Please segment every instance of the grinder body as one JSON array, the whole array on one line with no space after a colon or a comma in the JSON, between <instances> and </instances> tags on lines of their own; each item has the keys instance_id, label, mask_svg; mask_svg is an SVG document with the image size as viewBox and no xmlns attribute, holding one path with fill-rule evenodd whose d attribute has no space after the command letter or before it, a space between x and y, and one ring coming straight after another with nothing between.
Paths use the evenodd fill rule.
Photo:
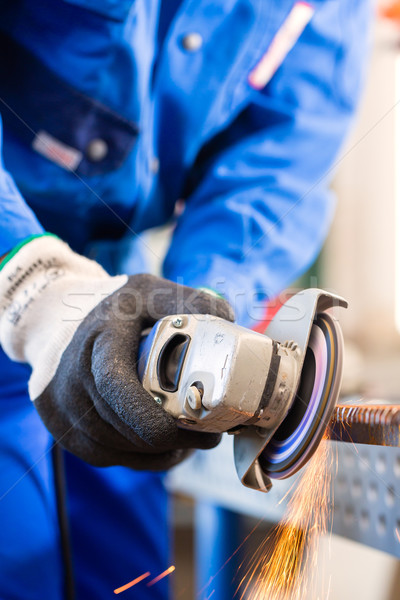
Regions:
<instances>
[{"instance_id":1,"label":"grinder body","mask_svg":"<svg viewBox=\"0 0 400 600\"><path fill-rule=\"evenodd\" d=\"M211 315L179 315L169 316L157 322L141 346L138 369L144 388L171 414L177 418L181 427L198 431L235 434L234 449L235 464L239 477L245 485L266 492L271 488L270 478L284 478L294 473L308 460L320 441L337 399L341 376L341 341L340 328L329 313L334 305L346 306L345 300L319 290L305 290L289 299L276 315L264 335ZM327 360L317 359L319 343L323 348L326 338L328 351L323 354ZM282 430L286 419L289 425L287 434ZM306 397L299 397L299 390L306 390ZM273 440L276 431L280 432L279 439ZM268 455L268 445L274 450Z\"/></svg>"}]
</instances>

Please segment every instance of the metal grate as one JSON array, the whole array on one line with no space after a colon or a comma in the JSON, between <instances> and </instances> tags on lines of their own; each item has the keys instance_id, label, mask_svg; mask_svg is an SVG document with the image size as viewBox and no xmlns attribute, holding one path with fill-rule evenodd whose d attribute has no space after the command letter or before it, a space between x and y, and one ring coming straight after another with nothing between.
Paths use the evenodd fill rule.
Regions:
<instances>
[{"instance_id":1,"label":"metal grate","mask_svg":"<svg viewBox=\"0 0 400 600\"><path fill-rule=\"evenodd\" d=\"M400 558L400 449L387 447L345 443L336 444L338 456L338 471L334 481L334 510L333 531L337 534L392 554Z\"/></svg>"},{"instance_id":2,"label":"metal grate","mask_svg":"<svg viewBox=\"0 0 400 600\"><path fill-rule=\"evenodd\" d=\"M330 442L338 457L333 489L334 497L334 509L333 532L337 534L392 554L400 558L400 449L396 448L359 444ZM216 504L238 512L264 518L268 521L275 522L282 518L286 503L278 504L292 484L293 480L275 481L271 493L266 494L248 489L241 485L235 472L233 460L232 437L224 436L223 442L214 450L196 452L191 458L171 472L169 476L169 484L172 489L200 499L206 499Z\"/></svg>"}]
</instances>

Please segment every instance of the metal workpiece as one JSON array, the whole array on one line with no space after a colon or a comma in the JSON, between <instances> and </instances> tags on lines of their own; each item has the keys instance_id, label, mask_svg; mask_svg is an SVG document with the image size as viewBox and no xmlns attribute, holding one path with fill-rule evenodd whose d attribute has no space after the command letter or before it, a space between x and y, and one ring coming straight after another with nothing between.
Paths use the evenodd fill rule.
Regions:
<instances>
[{"instance_id":1,"label":"metal workpiece","mask_svg":"<svg viewBox=\"0 0 400 600\"><path fill-rule=\"evenodd\" d=\"M382 446L400 447L400 402L387 401L372 399L350 399L342 401L335 407L329 428L329 435L332 440Z\"/></svg>"},{"instance_id":2,"label":"metal workpiece","mask_svg":"<svg viewBox=\"0 0 400 600\"><path fill-rule=\"evenodd\" d=\"M333 482L333 531L337 534L392 554L400 558L400 402L386 400L358 398L351 397L346 399L342 398L335 408L328 430L332 445L332 449L336 456L336 471Z\"/></svg>"}]
</instances>

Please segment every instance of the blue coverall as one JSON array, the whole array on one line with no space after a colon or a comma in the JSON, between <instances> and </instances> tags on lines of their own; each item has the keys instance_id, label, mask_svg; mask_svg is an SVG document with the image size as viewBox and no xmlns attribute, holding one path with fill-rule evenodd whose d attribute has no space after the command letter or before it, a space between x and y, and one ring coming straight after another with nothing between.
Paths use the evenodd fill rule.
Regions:
<instances>
[{"instance_id":1,"label":"blue coverall","mask_svg":"<svg viewBox=\"0 0 400 600\"><path fill-rule=\"evenodd\" d=\"M249 325L260 317L260 305L294 280L315 258L328 231L334 204L328 189L332 166L352 117L361 82L361 66L366 52L369 6L365 0L313 0L314 15L263 86L254 87L249 78L267 54L296 3L290 0L20 0L0 3L0 110L2 118L2 163L0 171L0 257L27 236L47 230L66 240L74 249L102 262L111 273L144 269L136 234L174 219L177 200L184 200L163 266L163 276L193 286L208 286L224 294L234 304L239 322ZM27 397L28 366L13 363L0 351L0 599L61 599L62 570L49 449L51 441ZM116 467L99 470L67 455L67 485L78 598L111 598L112 590L148 570L155 575L169 566L167 499L160 476ZM167 598L167 579L157 584L128 597Z\"/></svg>"}]
</instances>

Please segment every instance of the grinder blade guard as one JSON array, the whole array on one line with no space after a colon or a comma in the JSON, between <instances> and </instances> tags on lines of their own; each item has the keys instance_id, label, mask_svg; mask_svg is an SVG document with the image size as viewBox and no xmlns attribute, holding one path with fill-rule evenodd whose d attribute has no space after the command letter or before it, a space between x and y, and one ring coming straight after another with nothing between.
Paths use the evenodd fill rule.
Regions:
<instances>
[{"instance_id":1,"label":"grinder blade guard","mask_svg":"<svg viewBox=\"0 0 400 600\"><path fill-rule=\"evenodd\" d=\"M271 479L284 479L293 475L305 465L317 448L323 436L338 398L342 376L343 350L343 339L340 326L333 314L332 308L339 306L346 309L348 303L342 298L317 289L308 289L291 297L275 315L265 333L269 337L292 349L296 347L299 353L298 362L299 366L298 377L294 395L287 412L283 417L278 427L272 431L248 430L235 439L235 462L238 475L245 486L268 492L271 486Z\"/></svg>"}]
</instances>

